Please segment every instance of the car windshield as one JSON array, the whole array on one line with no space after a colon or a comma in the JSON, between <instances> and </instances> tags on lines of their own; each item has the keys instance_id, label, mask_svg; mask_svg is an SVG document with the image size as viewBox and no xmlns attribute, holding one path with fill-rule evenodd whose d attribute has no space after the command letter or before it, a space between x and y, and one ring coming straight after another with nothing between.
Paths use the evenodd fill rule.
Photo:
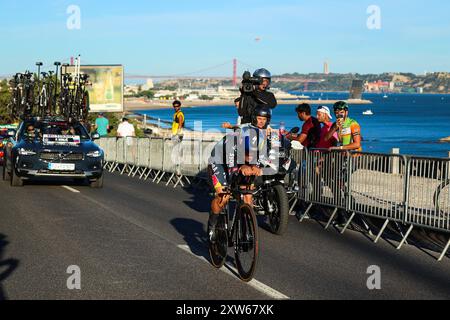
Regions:
<instances>
[{"instance_id":1,"label":"car windshield","mask_svg":"<svg viewBox=\"0 0 450 320\"><path fill-rule=\"evenodd\" d=\"M70 124L66 122L36 122L34 123L28 123L24 124L21 136L23 138L38 140L42 140L44 135L52 135L75 136L79 136L82 141L90 140L89 133L88 135L87 131L80 123Z\"/></svg>"}]
</instances>

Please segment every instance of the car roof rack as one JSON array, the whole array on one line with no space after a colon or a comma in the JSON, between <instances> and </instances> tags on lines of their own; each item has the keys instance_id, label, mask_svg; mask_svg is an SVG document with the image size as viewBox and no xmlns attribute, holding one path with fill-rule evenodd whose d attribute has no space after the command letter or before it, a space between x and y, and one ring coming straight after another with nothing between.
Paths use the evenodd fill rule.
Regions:
<instances>
[{"instance_id":1,"label":"car roof rack","mask_svg":"<svg viewBox=\"0 0 450 320\"><path fill-rule=\"evenodd\" d=\"M16 73L10 81L12 96L8 107L11 118L26 121L32 121L39 117L43 120L58 118L58 121L66 121L70 123L83 122L87 121L89 112L89 95L87 89L89 75L80 73L80 58L77 58L77 70L73 77L72 82L66 82L64 78L67 74L63 74L63 65L59 62L54 62L57 71L41 72L42 62L37 62L37 73L33 73L28 71L24 73ZM41 100L41 88L47 85L52 85L54 89L51 97L45 97L43 103ZM63 96L66 94L74 94L78 98L74 100ZM37 87L38 96L34 95Z\"/></svg>"}]
</instances>

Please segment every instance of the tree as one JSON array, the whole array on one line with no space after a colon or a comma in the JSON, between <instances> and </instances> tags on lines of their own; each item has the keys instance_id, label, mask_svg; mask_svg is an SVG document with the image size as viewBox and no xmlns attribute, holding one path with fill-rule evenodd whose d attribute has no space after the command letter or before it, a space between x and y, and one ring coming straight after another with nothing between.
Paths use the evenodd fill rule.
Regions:
<instances>
[{"instance_id":1,"label":"tree","mask_svg":"<svg viewBox=\"0 0 450 320\"><path fill-rule=\"evenodd\" d=\"M0 82L0 123L5 123L10 121L10 116L7 109L8 103L10 102L11 94L8 87L8 83L7 80L4 80Z\"/></svg>"},{"instance_id":2,"label":"tree","mask_svg":"<svg viewBox=\"0 0 450 320\"><path fill-rule=\"evenodd\" d=\"M214 98L210 96L204 95L202 95L198 98L201 100L213 100Z\"/></svg>"},{"instance_id":3,"label":"tree","mask_svg":"<svg viewBox=\"0 0 450 320\"><path fill-rule=\"evenodd\" d=\"M155 93L153 91L149 90L144 90L146 91L142 91L138 93L138 97L145 97L149 99L152 99L154 97Z\"/></svg>"}]
</instances>

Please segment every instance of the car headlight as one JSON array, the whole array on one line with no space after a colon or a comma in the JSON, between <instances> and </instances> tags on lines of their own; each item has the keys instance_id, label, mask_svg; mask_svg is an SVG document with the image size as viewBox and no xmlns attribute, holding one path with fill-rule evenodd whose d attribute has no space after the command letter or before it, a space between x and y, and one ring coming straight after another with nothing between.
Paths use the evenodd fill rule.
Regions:
<instances>
[{"instance_id":1,"label":"car headlight","mask_svg":"<svg viewBox=\"0 0 450 320\"><path fill-rule=\"evenodd\" d=\"M94 151L91 151L86 154L88 157L97 158L101 157L102 156L102 152L98 150Z\"/></svg>"},{"instance_id":2,"label":"car headlight","mask_svg":"<svg viewBox=\"0 0 450 320\"><path fill-rule=\"evenodd\" d=\"M18 153L20 154L18 155L29 156L36 155L36 152L22 148L20 148Z\"/></svg>"}]
</instances>

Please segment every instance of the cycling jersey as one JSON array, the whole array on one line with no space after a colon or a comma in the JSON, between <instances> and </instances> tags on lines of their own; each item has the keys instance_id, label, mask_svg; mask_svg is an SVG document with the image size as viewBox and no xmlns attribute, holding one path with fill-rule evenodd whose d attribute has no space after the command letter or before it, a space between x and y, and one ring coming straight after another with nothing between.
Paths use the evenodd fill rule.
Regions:
<instances>
[{"instance_id":1,"label":"cycling jersey","mask_svg":"<svg viewBox=\"0 0 450 320\"><path fill-rule=\"evenodd\" d=\"M342 130L338 130L339 143L340 141L341 145L346 146L353 143L354 141L354 137L356 136L360 136L360 125L354 120L350 118L347 118L344 122L342 126ZM359 149L355 151L360 151L363 149L359 148Z\"/></svg>"},{"instance_id":2,"label":"cycling jersey","mask_svg":"<svg viewBox=\"0 0 450 320\"><path fill-rule=\"evenodd\" d=\"M255 165L264 170L262 175L274 175L279 171L280 161L280 150L285 141L284 136L280 136L278 132L273 131L269 137L267 135L267 130L257 128L246 123L233 133L228 134L220 141L215 146L209 159L210 171L213 186L216 189L220 187L229 185L231 174L239 172L239 168L243 165ZM245 140L249 141L249 145L246 152Z\"/></svg>"}]
</instances>

